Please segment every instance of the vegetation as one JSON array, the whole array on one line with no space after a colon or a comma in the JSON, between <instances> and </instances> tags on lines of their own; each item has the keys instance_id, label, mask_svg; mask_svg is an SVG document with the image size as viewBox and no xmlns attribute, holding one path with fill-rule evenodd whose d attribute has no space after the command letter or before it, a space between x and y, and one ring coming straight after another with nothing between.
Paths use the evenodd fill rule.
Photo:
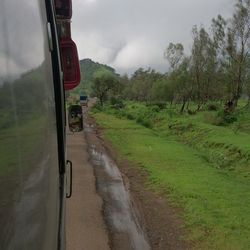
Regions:
<instances>
[{"instance_id":1,"label":"vegetation","mask_svg":"<svg viewBox=\"0 0 250 250\"><path fill-rule=\"evenodd\" d=\"M148 173L148 181L150 187L165 194L172 203L183 208L182 217L189 232L189 239L195 243L198 249L248 249L250 245L250 217L248 212L250 208L250 202L248 198L250 194L250 90L250 0L237 0L232 19L226 20L220 15L212 20L211 26L208 31L202 26L194 26L192 30L193 42L191 52L187 56L181 43L169 43L163 55L168 60L170 67L168 73L162 74L152 69L138 68L130 78L126 75L119 77L119 82L112 84L114 75L108 82L105 74L100 75L93 82L101 87L109 82L109 87L104 99L95 92L101 103L96 105L93 110L94 115L100 125L105 128L105 135L114 144L121 156L129 159Z\"/></svg>"},{"instance_id":2,"label":"vegetation","mask_svg":"<svg viewBox=\"0 0 250 250\"><path fill-rule=\"evenodd\" d=\"M238 105L240 98L244 98L250 100L250 17L250 0L237 0L232 18L227 21L220 15L212 20L211 26L208 31L202 26L199 27L195 25L192 30L193 43L190 55L185 54L184 48L181 43L170 43L167 47L164 53L164 57L168 60L170 67L168 72L164 74L159 73L151 69L146 69L138 68L131 77L125 76L120 77L120 91L116 95L123 99L138 101L144 101L148 103L165 104L180 104L180 113L190 110L189 104L192 103L196 105L191 112L198 111L205 108L208 103L215 102L219 102L225 104L224 109L224 115L226 116L234 112Z\"/></svg>"},{"instance_id":3,"label":"vegetation","mask_svg":"<svg viewBox=\"0 0 250 250\"><path fill-rule=\"evenodd\" d=\"M118 89L119 84L118 80L115 74L108 70L102 69L101 69L94 74L92 90L92 95L93 95L99 98L101 106L103 106L104 101L106 100L112 89L113 94L115 91L117 87Z\"/></svg>"},{"instance_id":4,"label":"vegetation","mask_svg":"<svg viewBox=\"0 0 250 250\"><path fill-rule=\"evenodd\" d=\"M248 211L250 207L250 202L247 198L250 194L250 171L249 167L250 153L250 111L242 108L236 115L238 119L236 122L221 126L214 125L214 119L216 120L220 111L213 111L205 110L194 115L179 114L180 105L172 108L159 108L159 106L143 103L127 102L123 108L118 109L111 106L104 106L101 113L97 108L93 109L93 114L98 122L105 130L105 136L111 141L118 151L121 157L125 157L133 162L143 170L147 171L149 186L153 189L165 194L166 198L171 201L173 205L182 207L184 211L181 215L185 222L186 229L190 232L188 239L193 241L197 249L248 249L250 242L250 217ZM240 102L239 107L246 104ZM196 106L196 104L189 105Z\"/></svg>"},{"instance_id":5,"label":"vegetation","mask_svg":"<svg viewBox=\"0 0 250 250\"><path fill-rule=\"evenodd\" d=\"M80 83L79 86L72 91L73 94L83 94L90 95L92 91L92 86L94 75L97 71L101 70L105 70L115 73L115 71L112 67L102 64L95 62L90 59L82 59L84 60L80 60L80 69L82 78Z\"/></svg>"}]
</instances>

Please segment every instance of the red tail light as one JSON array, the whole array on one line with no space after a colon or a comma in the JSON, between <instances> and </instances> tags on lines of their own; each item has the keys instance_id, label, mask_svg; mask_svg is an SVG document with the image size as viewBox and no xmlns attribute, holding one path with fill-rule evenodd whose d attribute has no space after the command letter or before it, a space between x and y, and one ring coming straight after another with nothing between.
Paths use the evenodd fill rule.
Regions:
<instances>
[{"instance_id":1,"label":"red tail light","mask_svg":"<svg viewBox=\"0 0 250 250\"><path fill-rule=\"evenodd\" d=\"M70 0L55 0L55 6L56 12L56 16L61 19L71 19L72 15L72 1Z\"/></svg>"},{"instance_id":2,"label":"red tail light","mask_svg":"<svg viewBox=\"0 0 250 250\"><path fill-rule=\"evenodd\" d=\"M77 86L80 82L80 70L78 57L77 48L74 42L70 39L65 39L60 42L60 45L61 55L63 74L64 72L64 84L65 90L69 90L72 89Z\"/></svg>"}]
</instances>

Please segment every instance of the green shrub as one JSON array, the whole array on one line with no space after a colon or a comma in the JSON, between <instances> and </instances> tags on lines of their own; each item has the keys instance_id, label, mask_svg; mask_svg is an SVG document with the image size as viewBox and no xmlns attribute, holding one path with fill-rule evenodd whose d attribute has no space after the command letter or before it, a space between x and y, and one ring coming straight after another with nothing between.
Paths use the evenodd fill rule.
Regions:
<instances>
[{"instance_id":1,"label":"green shrub","mask_svg":"<svg viewBox=\"0 0 250 250\"><path fill-rule=\"evenodd\" d=\"M151 111L154 112L158 113L160 111L160 107L156 105L155 105L151 107Z\"/></svg>"},{"instance_id":2,"label":"green shrub","mask_svg":"<svg viewBox=\"0 0 250 250\"><path fill-rule=\"evenodd\" d=\"M153 125L151 121L147 118L145 117L139 116L136 120L136 122L144 126L144 127L151 128L153 127Z\"/></svg>"},{"instance_id":3,"label":"green shrub","mask_svg":"<svg viewBox=\"0 0 250 250\"><path fill-rule=\"evenodd\" d=\"M122 99L114 97L111 97L110 99L110 103L113 108L119 109L124 108L125 105L124 104L122 100Z\"/></svg>"},{"instance_id":4,"label":"green shrub","mask_svg":"<svg viewBox=\"0 0 250 250\"><path fill-rule=\"evenodd\" d=\"M170 118L172 118L176 116L177 115L177 111L175 109L171 108L170 108L166 110L166 112Z\"/></svg>"},{"instance_id":5,"label":"green shrub","mask_svg":"<svg viewBox=\"0 0 250 250\"><path fill-rule=\"evenodd\" d=\"M96 102L91 109L91 110L93 113L97 113L103 110L103 108L100 103L101 102Z\"/></svg>"},{"instance_id":6,"label":"green shrub","mask_svg":"<svg viewBox=\"0 0 250 250\"><path fill-rule=\"evenodd\" d=\"M116 117L121 118L126 117L126 113L124 109L113 109L114 111L114 115L115 113Z\"/></svg>"},{"instance_id":7,"label":"green shrub","mask_svg":"<svg viewBox=\"0 0 250 250\"><path fill-rule=\"evenodd\" d=\"M220 125L225 125L230 124L236 121L237 121L237 113L235 112L227 112L224 110L220 110L217 114L218 117L223 119L223 123Z\"/></svg>"},{"instance_id":8,"label":"green shrub","mask_svg":"<svg viewBox=\"0 0 250 250\"><path fill-rule=\"evenodd\" d=\"M204 122L210 124L217 126L223 125L224 123L224 121L222 117L215 113L206 113L204 117Z\"/></svg>"},{"instance_id":9,"label":"green shrub","mask_svg":"<svg viewBox=\"0 0 250 250\"><path fill-rule=\"evenodd\" d=\"M210 102L206 104L206 110L211 111L218 111L220 107L220 105L218 103L214 102Z\"/></svg>"},{"instance_id":10,"label":"green shrub","mask_svg":"<svg viewBox=\"0 0 250 250\"><path fill-rule=\"evenodd\" d=\"M133 115L129 113L126 114L127 119L132 120L134 120L135 119Z\"/></svg>"},{"instance_id":11,"label":"green shrub","mask_svg":"<svg viewBox=\"0 0 250 250\"><path fill-rule=\"evenodd\" d=\"M216 113L206 113L204 118L204 122L214 125L219 126L223 126L228 125L237 121L238 114L236 112L228 113L223 110L221 110Z\"/></svg>"},{"instance_id":12,"label":"green shrub","mask_svg":"<svg viewBox=\"0 0 250 250\"><path fill-rule=\"evenodd\" d=\"M190 115L195 115L196 113L196 111L188 109L187 113Z\"/></svg>"},{"instance_id":13,"label":"green shrub","mask_svg":"<svg viewBox=\"0 0 250 250\"><path fill-rule=\"evenodd\" d=\"M237 115L233 113L229 113L231 114L225 114L224 117L224 121L228 124L230 124L236 121L237 121Z\"/></svg>"},{"instance_id":14,"label":"green shrub","mask_svg":"<svg viewBox=\"0 0 250 250\"><path fill-rule=\"evenodd\" d=\"M166 108L166 103L164 102L154 102L150 105L156 106L161 110Z\"/></svg>"}]
</instances>

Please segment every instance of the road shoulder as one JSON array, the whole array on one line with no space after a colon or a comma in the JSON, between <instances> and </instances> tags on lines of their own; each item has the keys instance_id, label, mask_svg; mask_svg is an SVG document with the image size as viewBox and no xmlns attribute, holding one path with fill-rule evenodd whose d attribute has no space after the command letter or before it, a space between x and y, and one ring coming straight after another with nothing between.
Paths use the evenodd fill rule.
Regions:
<instances>
[{"instance_id":1,"label":"road shoulder","mask_svg":"<svg viewBox=\"0 0 250 250\"><path fill-rule=\"evenodd\" d=\"M103 219L102 208L102 200L96 191L95 183L95 179L92 167L88 161L89 157L87 150L87 146L83 132L79 133L72 133L68 132L67 138L68 158L73 164L73 188L72 197L66 201L66 249L71 250L106 250L110 249L109 244L109 239L105 223Z\"/></svg>"}]
</instances>

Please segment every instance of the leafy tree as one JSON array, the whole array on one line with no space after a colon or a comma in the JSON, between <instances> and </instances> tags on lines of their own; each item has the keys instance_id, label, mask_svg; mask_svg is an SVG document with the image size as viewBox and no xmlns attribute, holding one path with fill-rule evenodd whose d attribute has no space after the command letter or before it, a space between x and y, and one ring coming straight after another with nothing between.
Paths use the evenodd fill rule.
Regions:
<instances>
[{"instance_id":1,"label":"leafy tree","mask_svg":"<svg viewBox=\"0 0 250 250\"><path fill-rule=\"evenodd\" d=\"M196 92L198 105L197 109L199 110L204 103L208 100L209 96L209 91L215 69L215 56L216 56L212 40L206 30L202 26L199 30L195 25L192 30L193 36L193 43L191 59L191 68L193 77L196 87Z\"/></svg>"},{"instance_id":2,"label":"leafy tree","mask_svg":"<svg viewBox=\"0 0 250 250\"><path fill-rule=\"evenodd\" d=\"M107 100L109 92L110 93L112 92L110 91L115 91L116 88L119 83L118 79L116 75L110 71L105 69L100 69L102 70L98 70L94 75L92 89L92 95L97 97L100 101L102 107L103 105L103 103Z\"/></svg>"},{"instance_id":3,"label":"leafy tree","mask_svg":"<svg viewBox=\"0 0 250 250\"><path fill-rule=\"evenodd\" d=\"M131 99L131 83L129 78L127 74L120 76L119 80L121 88L120 86L120 88L121 90L119 94L122 97L120 98L127 99Z\"/></svg>"},{"instance_id":4,"label":"leafy tree","mask_svg":"<svg viewBox=\"0 0 250 250\"><path fill-rule=\"evenodd\" d=\"M178 68L175 73L177 75L176 80L176 90L177 96L179 100L182 104L180 111L181 113L183 112L186 105L189 101L192 95L193 91L193 85L191 79L190 71L189 69L190 59L186 57L183 61Z\"/></svg>"},{"instance_id":5,"label":"leafy tree","mask_svg":"<svg viewBox=\"0 0 250 250\"><path fill-rule=\"evenodd\" d=\"M171 43L170 43L164 54L165 58L169 61L170 65L173 70L181 63L184 57L184 48L182 44L180 43L175 44Z\"/></svg>"},{"instance_id":6,"label":"leafy tree","mask_svg":"<svg viewBox=\"0 0 250 250\"><path fill-rule=\"evenodd\" d=\"M162 74L159 73L154 70L150 69L150 68L146 70L139 68L139 69L135 71L131 78L131 98L139 101L143 101L150 102L152 98L151 96L152 94L152 87L155 81L156 81L162 77Z\"/></svg>"},{"instance_id":7,"label":"leafy tree","mask_svg":"<svg viewBox=\"0 0 250 250\"><path fill-rule=\"evenodd\" d=\"M169 102L170 102L171 105L174 99L174 93L175 93L174 89L175 87L172 81L171 82L167 76L160 78L153 83L151 94L151 101L160 103Z\"/></svg>"},{"instance_id":8,"label":"leafy tree","mask_svg":"<svg viewBox=\"0 0 250 250\"><path fill-rule=\"evenodd\" d=\"M228 71L230 75L231 81L231 96L234 107L236 107L239 99L242 94L243 86L246 80L247 71L249 70L247 67L247 61L249 60L250 44L250 0L237 0L235 11L228 30L227 35L227 51L229 56L228 67Z\"/></svg>"},{"instance_id":9,"label":"leafy tree","mask_svg":"<svg viewBox=\"0 0 250 250\"><path fill-rule=\"evenodd\" d=\"M184 53L184 48L182 44L178 43L176 44L170 43L166 51L165 52L165 56L168 60L170 64L171 68L171 71L169 75L169 81L172 82L172 88L168 90L170 90L173 92L172 95L175 100L182 103L182 106L180 112L184 112L183 111L187 103L191 97L193 90L193 85L190 76L190 58L186 57Z\"/></svg>"}]
</instances>

